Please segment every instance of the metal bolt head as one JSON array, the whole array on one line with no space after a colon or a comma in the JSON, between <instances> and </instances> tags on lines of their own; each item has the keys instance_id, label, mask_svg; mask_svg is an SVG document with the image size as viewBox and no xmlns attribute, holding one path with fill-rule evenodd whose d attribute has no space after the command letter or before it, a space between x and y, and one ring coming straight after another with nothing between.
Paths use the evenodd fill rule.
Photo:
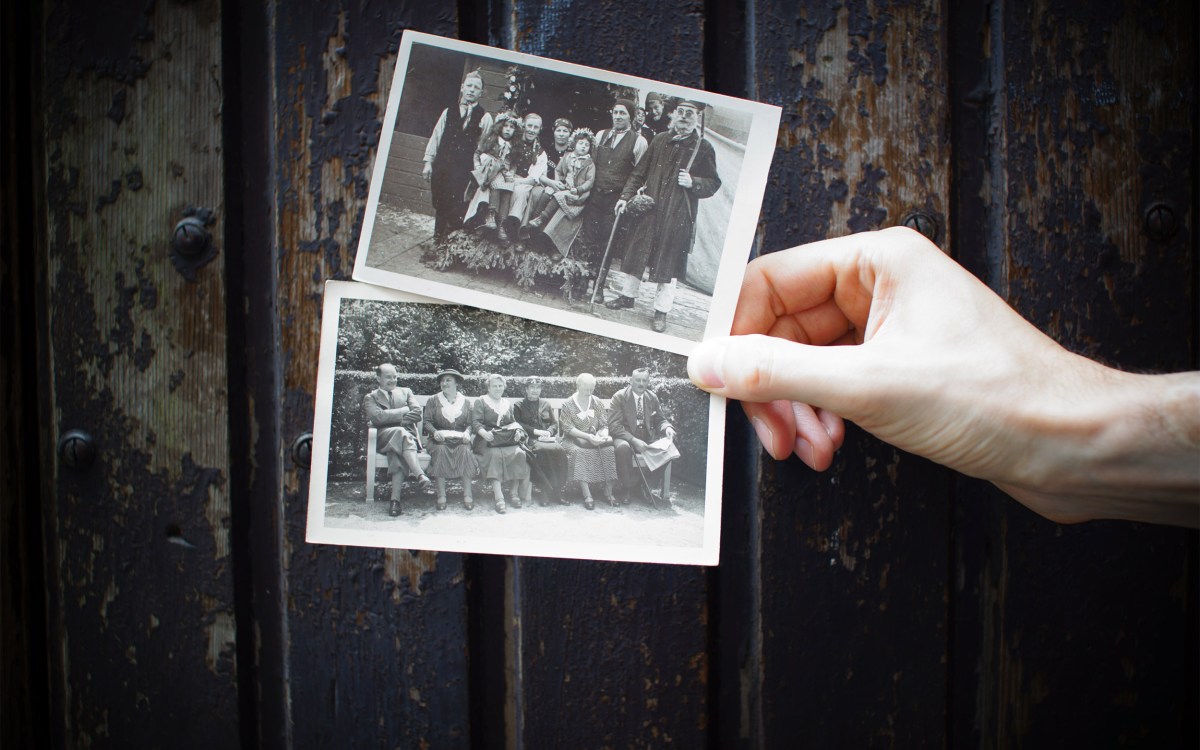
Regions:
<instances>
[{"instance_id":1,"label":"metal bolt head","mask_svg":"<svg viewBox=\"0 0 1200 750\"><path fill-rule=\"evenodd\" d=\"M306 469L311 468L313 436L311 432L305 432L298 436L293 442L291 446L291 452L293 461L296 465Z\"/></svg>"},{"instance_id":2,"label":"metal bolt head","mask_svg":"<svg viewBox=\"0 0 1200 750\"><path fill-rule=\"evenodd\" d=\"M902 225L915 230L924 236L932 242L937 242L939 230L939 226L935 219L924 213L915 212L906 216L902 221Z\"/></svg>"},{"instance_id":3,"label":"metal bolt head","mask_svg":"<svg viewBox=\"0 0 1200 750\"><path fill-rule=\"evenodd\" d=\"M184 218L177 223L174 229L172 237L172 247L177 254L186 257L196 257L202 255L208 248L211 237L203 220L193 216Z\"/></svg>"},{"instance_id":4,"label":"metal bolt head","mask_svg":"<svg viewBox=\"0 0 1200 750\"><path fill-rule=\"evenodd\" d=\"M1174 210L1169 205L1162 203L1155 203L1148 208L1145 215L1145 231L1151 239L1160 242L1165 242L1175 235L1179 228L1179 222Z\"/></svg>"},{"instance_id":5,"label":"metal bolt head","mask_svg":"<svg viewBox=\"0 0 1200 750\"><path fill-rule=\"evenodd\" d=\"M96 453L95 443L91 435L82 429L70 429L62 435L58 443L58 455L61 462L68 467L77 470L83 470L89 467L94 461Z\"/></svg>"}]
</instances>

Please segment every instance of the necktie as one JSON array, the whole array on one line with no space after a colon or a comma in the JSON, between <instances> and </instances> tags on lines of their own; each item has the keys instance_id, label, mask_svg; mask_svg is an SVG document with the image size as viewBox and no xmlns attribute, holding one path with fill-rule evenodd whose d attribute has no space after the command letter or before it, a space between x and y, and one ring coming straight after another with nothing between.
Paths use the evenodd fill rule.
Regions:
<instances>
[{"instance_id":1,"label":"necktie","mask_svg":"<svg viewBox=\"0 0 1200 750\"><path fill-rule=\"evenodd\" d=\"M643 398L636 398L636 410L637 422L639 427L644 426L645 420L644 415L643 402Z\"/></svg>"}]
</instances>

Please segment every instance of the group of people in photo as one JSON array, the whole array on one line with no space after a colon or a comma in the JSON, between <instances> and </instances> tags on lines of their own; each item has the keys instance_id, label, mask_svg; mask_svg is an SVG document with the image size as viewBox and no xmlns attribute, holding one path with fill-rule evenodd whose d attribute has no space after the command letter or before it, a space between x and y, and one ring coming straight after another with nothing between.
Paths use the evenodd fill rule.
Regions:
<instances>
[{"instance_id":1,"label":"group of people in photo","mask_svg":"<svg viewBox=\"0 0 1200 750\"><path fill-rule=\"evenodd\" d=\"M656 504L660 499L661 472L679 453L674 444L676 430L663 412L660 400L650 387L650 372L642 367L631 372L630 384L616 393L607 404L595 396L596 378L587 372L575 377L575 392L557 408L541 396L544 380L527 378L523 398L506 398L507 378L500 374L487 375L485 394L470 399L461 390L466 377L454 368L436 373L437 392L421 402L411 389L398 384L398 370L390 363L376 367L377 388L363 396L363 409L369 425L377 429L376 451L387 456L391 487L390 516L403 515L402 489L408 479L423 497L432 486L436 491L436 510L447 509L447 480L457 480L462 486L462 506L469 511L475 506L473 482L477 478L490 485L496 513L531 504L536 484L541 505L570 504L565 492L569 485L578 485L586 510L594 509L593 485L602 488L604 500L611 505L628 504L635 497ZM427 453L427 467L423 467L422 452Z\"/></svg>"},{"instance_id":2,"label":"group of people in photo","mask_svg":"<svg viewBox=\"0 0 1200 750\"><path fill-rule=\"evenodd\" d=\"M564 292L570 301L582 299L590 287L609 310L632 309L643 282L655 284L652 329L663 332L694 241L698 202L715 194L721 187L713 146L703 136L704 102L649 93L642 108L633 98L616 98L609 110L611 125L596 132L576 124L570 112L555 114L547 141L543 142L545 123L540 113L503 111L493 116L481 103L485 87L482 74L474 70L461 82L458 105L441 110L424 152L423 175L429 182L435 217L435 243L443 247L454 231L490 234L500 243L523 242L527 248L543 247L582 262L589 271L566 282ZM606 270L617 260L621 270L612 274L616 295L603 298Z\"/></svg>"}]
</instances>

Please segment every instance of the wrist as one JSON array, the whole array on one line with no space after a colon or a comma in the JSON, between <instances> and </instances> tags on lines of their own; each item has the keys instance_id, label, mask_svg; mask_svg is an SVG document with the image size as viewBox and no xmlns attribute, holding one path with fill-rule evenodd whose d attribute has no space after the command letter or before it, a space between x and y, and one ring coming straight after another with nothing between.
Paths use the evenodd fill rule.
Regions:
<instances>
[{"instance_id":1,"label":"wrist","mask_svg":"<svg viewBox=\"0 0 1200 750\"><path fill-rule=\"evenodd\" d=\"M1036 430L1029 431L1030 467L1011 483L997 481L997 485L1047 517L1062 523L1107 518L1191 526L1200 525L1200 374L1141 375L1124 372L1090 363L1092 371L1086 373L1070 403L1074 405L1073 414L1043 415Z\"/></svg>"}]
</instances>

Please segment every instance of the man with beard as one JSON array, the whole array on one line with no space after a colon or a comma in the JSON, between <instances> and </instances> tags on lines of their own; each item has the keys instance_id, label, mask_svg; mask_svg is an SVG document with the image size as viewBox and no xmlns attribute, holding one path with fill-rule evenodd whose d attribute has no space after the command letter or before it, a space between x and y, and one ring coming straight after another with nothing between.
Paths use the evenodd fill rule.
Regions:
<instances>
[{"instance_id":1,"label":"man with beard","mask_svg":"<svg viewBox=\"0 0 1200 750\"><path fill-rule=\"evenodd\" d=\"M627 203L641 190L654 201L653 210L640 220L632 232L619 272L615 272L620 285L620 295L606 302L607 309L633 309L643 275L648 272L648 280L657 284L654 306L653 331L665 332L667 316L673 306L677 280L685 275L688 254L693 246L698 200L713 196L722 184L716 170L715 152L711 144L699 135L698 122L705 105L694 100L679 100L674 111L672 129L655 137L646 156L633 171L616 206L617 213L623 212Z\"/></svg>"},{"instance_id":2,"label":"man with beard","mask_svg":"<svg viewBox=\"0 0 1200 750\"><path fill-rule=\"evenodd\" d=\"M462 80L458 106L444 109L436 122L424 155L423 178L430 183L435 219L435 242L442 244L448 235L462 226L467 203L464 195L471 184L474 152L482 134L491 129L492 117L478 103L484 88L482 77L478 71L472 71Z\"/></svg>"},{"instance_id":3,"label":"man with beard","mask_svg":"<svg viewBox=\"0 0 1200 750\"><path fill-rule=\"evenodd\" d=\"M542 129L542 118L537 113L530 113L525 116L522 137L514 144L509 156L510 167L515 176L515 185L512 192L511 202L508 214L503 220L499 232L499 238L503 241L516 239L519 228L526 219L533 191L541 184L541 178L547 174L547 156L541 145L539 137Z\"/></svg>"},{"instance_id":4,"label":"man with beard","mask_svg":"<svg viewBox=\"0 0 1200 750\"><path fill-rule=\"evenodd\" d=\"M596 171L596 175L591 194L583 210L581 232L575 244L580 248L571 255L578 260L595 263L599 261L610 236L616 216L615 206L628 179L648 149L648 141L632 128L632 117L637 105L629 99L617 99L611 110L612 128L600 131L596 137L596 147L593 155ZM618 248L626 227L623 223L613 243L614 248Z\"/></svg>"}]
</instances>

